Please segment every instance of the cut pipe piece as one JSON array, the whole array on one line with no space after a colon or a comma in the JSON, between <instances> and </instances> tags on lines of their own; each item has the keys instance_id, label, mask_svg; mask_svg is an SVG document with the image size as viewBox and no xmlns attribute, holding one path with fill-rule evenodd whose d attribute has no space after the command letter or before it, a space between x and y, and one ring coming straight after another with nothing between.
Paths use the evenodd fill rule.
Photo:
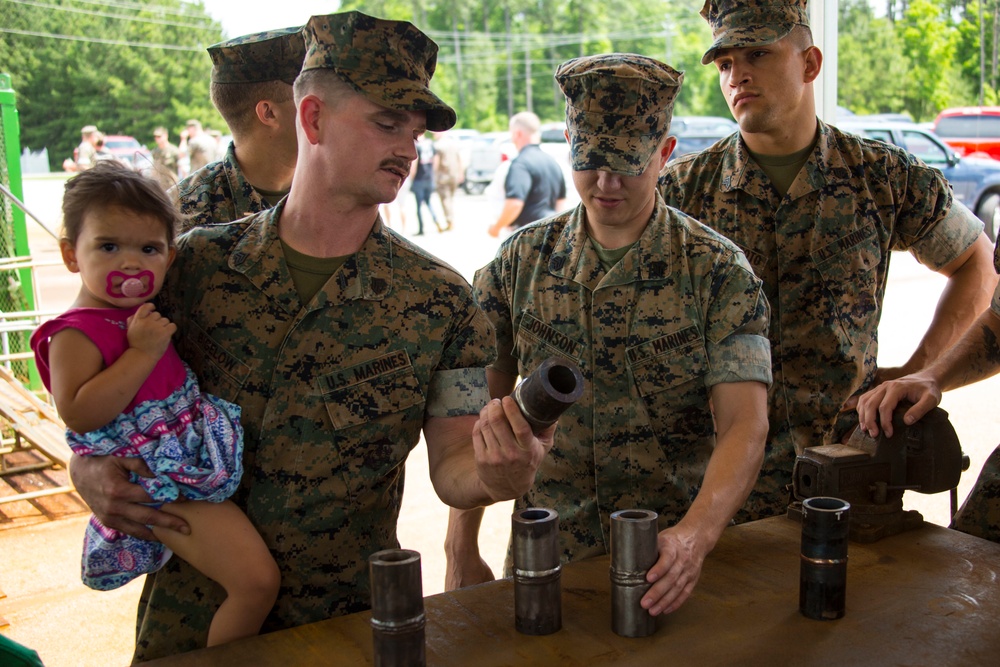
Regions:
<instances>
[{"instance_id":1,"label":"cut pipe piece","mask_svg":"<svg viewBox=\"0 0 1000 667\"><path fill-rule=\"evenodd\" d=\"M801 512L802 524L799 609L805 617L820 620L835 620L844 616L846 605L846 587L848 552L850 503L838 498L819 496L803 500Z\"/></svg>"},{"instance_id":2,"label":"cut pipe piece","mask_svg":"<svg viewBox=\"0 0 1000 667\"><path fill-rule=\"evenodd\" d=\"M550 357L544 361L526 378L515 389L512 396L536 435L556 422L561 414L582 396L584 389L584 378L577 364L563 357Z\"/></svg>"},{"instance_id":3,"label":"cut pipe piece","mask_svg":"<svg viewBox=\"0 0 1000 667\"><path fill-rule=\"evenodd\" d=\"M611 514L611 565L610 569L612 613L612 629L616 634L627 637L643 637L652 635L656 629L656 619L645 609L641 608L641 599L651 584L646 581L646 575L657 559L658 516L656 512L638 509L616 511Z\"/></svg>"},{"instance_id":4,"label":"cut pipe piece","mask_svg":"<svg viewBox=\"0 0 1000 667\"><path fill-rule=\"evenodd\" d=\"M374 661L376 667L424 667L426 663L425 652L425 619L422 590L420 553L412 550L390 549L373 553L369 559L370 580L372 604L371 623L373 635Z\"/></svg>"},{"instance_id":5,"label":"cut pipe piece","mask_svg":"<svg viewBox=\"0 0 1000 667\"><path fill-rule=\"evenodd\" d=\"M515 627L518 632L530 635L546 635L554 633L561 629L561 570L558 537L558 514L555 510L544 508L530 508L513 512L512 519L515 608Z\"/></svg>"}]
</instances>

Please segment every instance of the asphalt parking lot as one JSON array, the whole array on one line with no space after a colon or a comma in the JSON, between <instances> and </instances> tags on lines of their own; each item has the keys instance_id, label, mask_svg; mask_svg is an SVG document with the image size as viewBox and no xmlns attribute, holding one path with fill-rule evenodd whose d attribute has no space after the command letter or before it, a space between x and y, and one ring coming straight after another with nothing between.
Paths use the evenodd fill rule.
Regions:
<instances>
[{"instance_id":1,"label":"asphalt parking lot","mask_svg":"<svg viewBox=\"0 0 1000 667\"><path fill-rule=\"evenodd\" d=\"M142 584L135 582L110 594L88 590L79 581L79 555L86 515L82 507L70 508L62 516L12 528L0 513L0 588L7 597L0 599L0 615L10 624L1 631L10 638L37 649L48 667L127 664L131 655L136 601ZM921 267L906 254L893 257L880 332L880 364L897 366L907 358L931 318L945 280ZM429 481L425 451L421 445L410 456L399 536L402 545L422 553L424 595L432 595L443 590L444 571L443 541L448 509L435 496ZM1000 442L1000 412L996 408L996 396L1000 395L1000 376L945 395L943 406L949 413L972 465L959 486L958 499L963 501L990 451ZM429 251L445 259L470 280L474 271L492 257L498 244L485 231L495 218L500 203L485 196L458 194L456 228L440 234L427 224L428 234L413 239ZM77 278L59 265L38 269L39 309L56 312L66 307L75 295ZM63 178L31 178L24 184L27 207L51 226L57 228ZM488 509L481 538L484 557L498 573L501 569L510 523L510 502ZM906 507L920 510L927 520L946 526L949 519L948 495L923 496L907 493ZM58 262L57 243L36 225L30 222L29 244L35 258ZM411 235L417 226L411 196L405 207L408 222L401 232Z\"/></svg>"}]
</instances>

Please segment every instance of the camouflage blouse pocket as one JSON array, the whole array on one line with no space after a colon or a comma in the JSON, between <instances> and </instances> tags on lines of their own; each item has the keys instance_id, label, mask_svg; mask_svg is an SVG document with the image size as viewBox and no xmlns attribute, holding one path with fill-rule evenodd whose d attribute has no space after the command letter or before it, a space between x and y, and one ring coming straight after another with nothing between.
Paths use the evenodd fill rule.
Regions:
<instances>
[{"instance_id":1,"label":"camouflage blouse pocket","mask_svg":"<svg viewBox=\"0 0 1000 667\"><path fill-rule=\"evenodd\" d=\"M877 297L878 267L882 260L882 254L875 229L869 225L861 229L853 231L813 253L814 263L822 278L822 285L825 293L806 300L825 312L802 314L816 322L828 321L827 314L835 314L848 341L854 342L860 337L867 341L874 330L878 308Z\"/></svg>"},{"instance_id":2,"label":"camouflage blouse pocket","mask_svg":"<svg viewBox=\"0 0 1000 667\"><path fill-rule=\"evenodd\" d=\"M229 351L205 331L191 322L191 328L177 349L198 378L200 390L204 393L212 394L229 401L239 403L240 394L251 373L251 367Z\"/></svg>"},{"instance_id":3,"label":"camouflage blouse pocket","mask_svg":"<svg viewBox=\"0 0 1000 667\"><path fill-rule=\"evenodd\" d=\"M627 355L629 370L652 429L661 440L669 434L704 435L711 432L711 419L705 419L708 412L708 390L705 385L705 375L710 371L710 365L703 341L698 337L679 346L674 346L664 352L651 356L647 354L655 345L657 341L630 348ZM684 330L662 338L682 337L686 335Z\"/></svg>"},{"instance_id":4,"label":"camouflage blouse pocket","mask_svg":"<svg viewBox=\"0 0 1000 667\"><path fill-rule=\"evenodd\" d=\"M581 332L575 330L577 325L569 326L565 324L558 328L544 322L530 313L523 313L515 335L512 353L518 360L520 374L525 377L532 372L547 359L554 356L566 357L579 363L586 345L577 338Z\"/></svg>"},{"instance_id":5,"label":"camouflage blouse pocket","mask_svg":"<svg viewBox=\"0 0 1000 667\"><path fill-rule=\"evenodd\" d=\"M401 419L403 410L424 404L425 396L406 352L401 350L335 372L320 379L323 400L334 427L340 429L379 421L395 414Z\"/></svg>"}]
</instances>

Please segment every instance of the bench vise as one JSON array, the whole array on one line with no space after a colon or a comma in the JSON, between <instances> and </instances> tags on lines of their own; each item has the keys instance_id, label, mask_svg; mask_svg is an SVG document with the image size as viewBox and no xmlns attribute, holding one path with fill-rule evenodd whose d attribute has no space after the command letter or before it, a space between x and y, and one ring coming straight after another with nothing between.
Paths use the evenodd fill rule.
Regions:
<instances>
[{"instance_id":1,"label":"bench vise","mask_svg":"<svg viewBox=\"0 0 1000 667\"><path fill-rule=\"evenodd\" d=\"M903 416L909 405L897 407L893 416L893 436L886 438L884 432L873 438L856 428L846 444L832 444L806 448L794 463L792 491L794 499L787 510L791 518L801 518L801 500L812 497L829 496L847 501L851 504L850 539L864 544L922 526L923 518L918 511L903 509L902 495L907 489L927 495L951 490L953 516L957 499L956 491L962 471L969 467L969 459L963 453L955 431L943 409L935 408L913 425L904 425Z\"/></svg>"}]
</instances>

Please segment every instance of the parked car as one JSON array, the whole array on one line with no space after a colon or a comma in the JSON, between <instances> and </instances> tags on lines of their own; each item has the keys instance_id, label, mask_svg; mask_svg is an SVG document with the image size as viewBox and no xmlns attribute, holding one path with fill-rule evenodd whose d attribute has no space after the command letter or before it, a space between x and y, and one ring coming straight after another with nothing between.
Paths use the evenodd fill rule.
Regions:
<instances>
[{"instance_id":1,"label":"parked car","mask_svg":"<svg viewBox=\"0 0 1000 667\"><path fill-rule=\"evenodd\" d=\"M126 135L105 135L105 147L113 154L115 158L127 164L142 168L152 164L151 153L149 149L133 137Z\"/></svg>"},{"instance_id":2,"label":"parked car","mask_svg":"<svg viewBox=\"0 0 1000 667\"><path fill-rule=\"evenodd\" d=\"M670 158L672 160L683 155L701 151L727 136L738 130L738 124L732 119L714 116L674 116L671 122L670 134L677 138L677 143Z\"/></svg>"},{"instance_id":3,"label":"parked car","mask_svg":"<svg viewBox=\"0 0 1000 667\"><path fill-rule=\"evenodd\" d=\"M1000 106L977 106L975 107L961 107L945 109L939 113L932 128L936 135L958 151L963 156L989 157L1000 160Z\"/></svg>"},{"instance_id":4,"label":"parked car","mask_svg":"<svg viewBox=\"0 0 1000 667\"><path fill-rule=\"evenodd\" d=\"M496 172L501 163L515 157L517 153L516 149L510 140L510 132L494 132L483 134L480 138L473 141L466 164L466 176L462 186L466 193L475 195L482 194L493 179Z\"/></svg>"},{"instance_id":5,"label":"parked car","mask_svg":"<svg viewBox=\"0 0 1000 667\"><path fill-rule=\"evenodd\" d=\"M914 124L858 120L840 120L836 126L845 131L894 144L903 148L929 165L940 170L951 185L956 198L970 208L985 223L985 230L991 241L995 241L1000 227L1000 160L972 157L963 157L933 133Z\"/></svg>"}]
</instances>

